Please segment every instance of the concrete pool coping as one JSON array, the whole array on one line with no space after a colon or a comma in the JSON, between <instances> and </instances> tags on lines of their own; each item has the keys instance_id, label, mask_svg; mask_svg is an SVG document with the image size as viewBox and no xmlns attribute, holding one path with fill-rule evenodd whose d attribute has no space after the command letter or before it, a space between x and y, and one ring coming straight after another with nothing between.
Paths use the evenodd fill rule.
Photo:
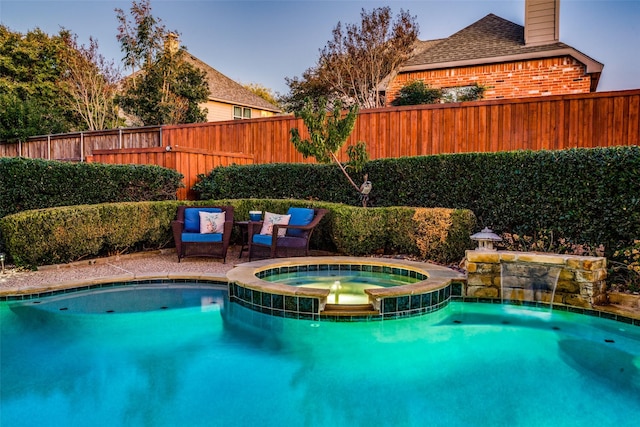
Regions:
<instances>
[{"instance_id":1,"label":"concrete pool coping","mask_svg":"<svg viewBox=\"0 0 640 427\"><path fill-rule=\"evenodd\" d=\"M337 256L322 256L318 257L303 257L276 259L268 259L250 262L238 265L226 274L229 281L235 283L242 283L245 287L256 290L276 292L286 295L311 297L320 298L325 297L329 294L328 290L290 286L263 280L257 277L256 273L262 270L283 267L327 264L336 265L345 265L349 264L387 266L396 268L400 267L419 272L426 275L427 279L415 283L385 288L365 289L366 293L375 298L424 293L444 286L454 280L462 281L466 278L463 274L449 268L430 263L398 259Z\"/></svg>"},{"instance_id":2,"label":"concrete pool coping","mask_svg":"<svg viewBox=\"0 0 640 427\"><path fill-rule=\"evenodd\" d=\"M244 264L245 259L238 258L239 246L229 247L227 263L223 264L220 260L207 258L187 258L178 264L174 248L86 260L65 264L41 266L37 271L18 271L8 266L6 274L0 274L0 299L5 300L12 296L28 295L63 289L69 290L90 284L121 282L159 279L179 279L227 281L226 273L235 267ZM640 321L640 309L637 305L637 295L620 294L614 293L609 304L591 308L595 310ZM621 297L634 298L634 306L619 301ZM323 254L311 257L315 260L321 256L329 256L333 258L345 258L338 255ZM370 257L372 263L377 263L388 258L380 257ZM466 277L463 273L462 281L466 281Z\"/></svg>"}]
</instances>

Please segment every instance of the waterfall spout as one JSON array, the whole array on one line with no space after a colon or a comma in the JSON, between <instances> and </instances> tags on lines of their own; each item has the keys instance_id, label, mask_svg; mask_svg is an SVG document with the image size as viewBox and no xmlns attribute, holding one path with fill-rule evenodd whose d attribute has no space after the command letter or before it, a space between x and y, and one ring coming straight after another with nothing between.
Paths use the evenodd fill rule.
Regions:
<instances>
[{"instance_id":1,"label":"waterfall spout","mask_svg":"<svg viewBox=\"0 0 640 427\"><path fill-rule=\"evenodd\" d=\"M562 268L555 265L501 262L500 287L500 294L502 303L517 301L527 301L546 304L552 309L559 277Z\"/></svg>"}]
</instances>

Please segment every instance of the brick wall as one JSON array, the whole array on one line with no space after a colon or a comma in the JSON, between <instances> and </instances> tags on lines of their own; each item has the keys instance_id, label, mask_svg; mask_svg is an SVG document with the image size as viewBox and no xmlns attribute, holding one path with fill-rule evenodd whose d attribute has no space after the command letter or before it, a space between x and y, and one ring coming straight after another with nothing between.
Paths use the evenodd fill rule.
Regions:
<instances>
[{"instance_id":1,"label":"brick wall","mask_svg":"<svg viewBox=\"0 0 640 427\"><path fill-rule=\"evenodd\" d=\"M585 66L571 57L561 57L512 62L447 69L432 70L399 74L392 82L387 92L389 103L396 97L399 90L408 83L414 80L422 80L430 86L437 88L446 88L472 85L476 83L487 88L482 99L501 99L584 93L590 93L591 77L585 73Z\"/></svg>"}]
</instances>

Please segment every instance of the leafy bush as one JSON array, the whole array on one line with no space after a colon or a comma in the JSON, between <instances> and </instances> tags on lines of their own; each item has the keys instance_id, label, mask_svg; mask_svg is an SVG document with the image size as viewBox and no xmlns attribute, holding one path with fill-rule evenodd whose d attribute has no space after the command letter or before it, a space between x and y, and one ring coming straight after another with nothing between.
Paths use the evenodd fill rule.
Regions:
<instances>
[{"instance_id":1,"label":"leafy bush","mask_svg":"<svg viewBox=\"0 0 640 427\"><path fill-rule=\"evenodd\" d=\"M280 199L287 198L306 200L322 200L336 203L357 204L359 200L359 194L348 184L337 165L318 165L277 163L257 165L219 167L214 169L207 175L199 175L199 181L192 189L198 193L200 199L245 198Z\"/></svg>"},{"instance_id":2,"label":"leafy bush","mask_svg":"<svg viewBox=\"0 0 640 427\"><path fill-rule=\"evenodd\" d=\"M0 217L25 210L38 209L60 206L114 202L169 200L175 199L177 190L182 186L182 175L174 170L150 165L111 165L95 163L74 163L22 158L0 158Z\"/></svg>"},{"instance_id":3,"label":"leafy bush","mask_svg":"<svg viewBox=\"0 0 640 427\"><path fill-rule=\"evenodd\" d=\"M476 225L475 217L471 211L454 209L397 207L363 209L344 206L334 211L334 223L332 227L333 239L339 252L351 255L386 254L406 254L445 264L456 262L463 258L465 250L474 247L470 237Z\"/></svg>"},{"instance_id":4,"label":"leafy bush","mask_svg":"<svg viewBox=\"0 0 640 427\"><path fill-rule=\"evenodd\" d=\"M387 238L392 232L388 229L387 220L388 212L383 208L358 209L353 207L345 206L341 206L334 213L334 219L332 229L332 235L338 252L355 256L379 253L385 253L385 249L387 242Z\"/></svg>"},{"instance_id":5,"label":"leafy bush","mask_svg":"<svg viewBox=\"0 0 640 427\"><path fill-rule=\"evenodd\" d=\"M40 265L71 262L90 257L165 247L174 244L169 223L175 218L178 204L186 204L195 206L204 204L233 205L235 220L247 220L249 209L285 213L290 206L323 208L330 209L312 236L311 247L349 255L365 255L375 253L395 253L399 251L443 263L458 261L472 244L469 237L475 225L473 214L469 211L447 209L385 208L368 209L339 204L289 199L270 200L266 199L235 199L194 202L170 201L85 205L26 211L0 218L0 230L5 234L7 247L16 265L32 267Z\"/></svg>"},{"instance_id":6,"label":"leafy bush","mask_svg":"<svg viewBox=\"0 0 640 427\"><path fill-rule=\"evenodd\" d=\"M70 262L89 257L165 247L172 242L170 223L175 217L179 201L166 202L148 202L84 205L25 211L0 218L0 229L4 235L7 248L16 265L30 267L40 265Z\"/></svg>"},{"instance_id":7,"label":"leafy bush","mask_svg":"<svg viewBox=\"0 0 640 427\"><path fill-rule=\"evenodd\" d=\"M411 105L428 104L432 104L437 102L442 98L443 94L442 89L432 88L423 81L421 80L415 80L408 83L400 89L396 98L392 101L392 105L397 106Z\"/></svg>"},{"instance_id":8,"label":"leafy bush","mask_svg":"<svg viewBox=\"0 0 640 427\"><path fill-rule=\"evenodd\" d=\"M613 287L622 290L627 290L631 292L640 292L640 239L636 239L631 245L621 248L614 253L612 260L609 260L609 284Z\"/></svg>"},{"instance_id":9,"label":"leafy bush","mask_svg":"<svg viewBox=\"0 0 640 427\"><path fill-rule=\"evenodd\" d=\"M488 226L497 232L533 236L542 232L552 232L558 246L561 239L572 244L593 247L604 246L605 255L611 257L615 251L629 245L640 236L640 146L586 149L455 154L393 158L370 161L364 171L373 183L370 202L375 206L447 207L474 211L480 227ZM305 164L274 164L218 168L202 178L195 189L205 197L222 198L256 197L314 199L355 205L359 203L358 195L340 179L338 168L334 166Z\"/></svg>"}]
</instances>

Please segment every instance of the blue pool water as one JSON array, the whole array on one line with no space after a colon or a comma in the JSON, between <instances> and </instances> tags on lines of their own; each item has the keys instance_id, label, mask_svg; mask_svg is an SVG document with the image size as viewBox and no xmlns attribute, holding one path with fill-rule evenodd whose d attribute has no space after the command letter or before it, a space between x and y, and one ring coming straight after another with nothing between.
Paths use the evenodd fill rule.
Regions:
<instances>
[{"instance_id":1,"label":"blue pool water","mask_svg":"<svg viewBox=\"0 0 640 427\"><path fill-rule=\"evenodd\" d=\"M342 271L338 272L326 271L307 271L303 273L298 272L288 273L274 274L263 277L261 279L270 282L283 283L292 286L321 286L325 283L332 283L337 280L343 282L366 285L373 287L390 287L410 284L422 280L415 277L406 276L395 274L366 271Z\"/></svg>"},{"instance_id":2,"label":"blue pool water","mask_svg":"<svg viewBox=\"0 0 640 427\"><path fill-rule=\"evenodd\" d=\"M0 303L0 349L1 377L0 426L231 426L553 426L637 426L640 415L640 327L563 312L494 305L453 302L442 310L429 315L389 321L345 323L319 322L270 317L227 302L224 289L178 289L111 291L89 298L43 300L18 307Z\"/></svg>"},{"instance_id":3,"label":"blue pool water","mask_svg":"<svg viewBox=\"0 0 640 427\"><path fill-rule=\"evenodd\" d=\"M405 276L397 274L366 271L341 271L323 270L321 271L313 271L273 274L263 277L262 280L291 286L321 289L326 289L330 291L326 301L330 304L369 304L369 298L364 289L400 286L418 282L422 280L415 277Z\"/></svg>"}]
</instances>

